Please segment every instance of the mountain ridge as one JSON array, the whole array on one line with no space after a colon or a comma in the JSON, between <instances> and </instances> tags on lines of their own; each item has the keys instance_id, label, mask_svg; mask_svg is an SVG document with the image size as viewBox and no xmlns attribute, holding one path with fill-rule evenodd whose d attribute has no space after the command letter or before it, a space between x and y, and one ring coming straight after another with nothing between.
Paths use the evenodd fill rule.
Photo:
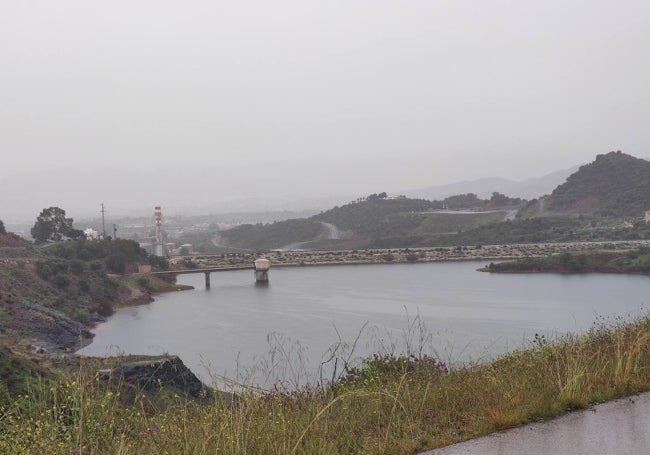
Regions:
<instances>
[{"instance_id":1,"label":"mountain ridge","mask_svg":"<svg viewBox=\"0 0 650 455\"><path fill-rule=\"evenodd\" d=\"M549 193L568 178L571 174L578 170L579 166L574 166L567 169L558 170L539 177L528 178L523 180L515 180L499 177L486 177L473 180L468 180L442 185L428 186L424 188L406 191L404 195L414 198L422 198L431 200L438 199L443 199L449 196L466 193L473 193L482 198L489 198L494 191L510 196L526 199L536 198Z\"/></svg>"}]
</instances>

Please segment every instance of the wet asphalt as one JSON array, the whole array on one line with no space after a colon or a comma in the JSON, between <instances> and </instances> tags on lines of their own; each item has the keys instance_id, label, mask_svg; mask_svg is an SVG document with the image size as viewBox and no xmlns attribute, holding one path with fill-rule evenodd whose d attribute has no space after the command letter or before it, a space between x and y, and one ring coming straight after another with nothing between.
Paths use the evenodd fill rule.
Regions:
<instances>
[{"instance_id":1,"label":"wet asphalt","mask_svg":"<svg viewBox=\"0 0 650 455\"><path fill-rule=\"evenodd\" d=\"M530 454L534 455L549 454L594 455L637 455L650 454L650 392L601 404L588 409L570 413L548 422L532 424L423 453L421 455L518 455Z\"/></svg>"}]
</instances>

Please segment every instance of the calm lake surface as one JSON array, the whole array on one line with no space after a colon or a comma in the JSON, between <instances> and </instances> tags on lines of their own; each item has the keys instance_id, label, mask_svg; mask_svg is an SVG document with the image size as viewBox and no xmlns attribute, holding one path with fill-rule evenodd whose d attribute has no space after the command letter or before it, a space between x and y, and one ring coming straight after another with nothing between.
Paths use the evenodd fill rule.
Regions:
<instances>
[{"instance_id":1,"label":"calm lake surface","mask_svg":"<svg viewBox=\"0 0 650 455\"><path fill-rule=\"evenodd\" d=\"M291 368L309 372L312 380L328 350L340 340L351 343L361 333L353 358L387 350L402 351L407 344L451 361L490 358L521 347L537 333L551 335L588 330L595 322L620 316L633 317L646 312L650 286L650 277L631 275L492 274L476 272L486 261L411 264L307 267L271 269L269 287L255 286L252 271L219 272L211 275L211 290L204 289L204 274L181 275L177 282L194 286L194 290L160 295L152 304L122 309L94 330L94 342L78 352L89 355L176 353L203 381L210 382L218 375L240 380L251 377L264 384L264 370L289 381L302 384L307 379ZM417 330L420 321L427 327L425 331ZM252 372L254 364L262 367Z\"/></svg>"}]
</instances>

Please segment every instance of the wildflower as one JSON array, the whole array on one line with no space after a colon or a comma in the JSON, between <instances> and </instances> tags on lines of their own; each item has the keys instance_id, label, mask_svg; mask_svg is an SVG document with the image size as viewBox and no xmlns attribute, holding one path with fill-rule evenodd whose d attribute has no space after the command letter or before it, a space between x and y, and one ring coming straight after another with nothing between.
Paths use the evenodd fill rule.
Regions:
<instances>
[{"instance_id":1,"label":"wildflower","mask_svg":"<svg viewBox=\"0 0 650 455\"><path fill-rule=\"evenodd\" d=\"M440 361L439 360L436 364L436 369L441 372L444 373L448 373L448 368L444 362Z\"/></svg>"}]
</instances>

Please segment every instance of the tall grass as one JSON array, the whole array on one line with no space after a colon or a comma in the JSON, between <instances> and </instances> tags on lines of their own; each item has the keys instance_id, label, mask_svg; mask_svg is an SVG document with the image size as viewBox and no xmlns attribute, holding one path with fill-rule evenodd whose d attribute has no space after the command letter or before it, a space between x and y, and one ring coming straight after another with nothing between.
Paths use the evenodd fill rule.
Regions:
<instances>
[{"instance_id":1,"label":"tall grass","mask_svg":"<svg viewBox=\"0 0 650 455\"><path fill-rule=\"evenodd\" d=\"M83 367L70 379L54 383L44 382L0 412L0 454L139 454L410 454L529 422L549 418L573 409L650 389L650 317L634 321L595 327L584 335L563 337L552 342L537 336L529 348L511 353L489 363L449 367L439 360L422 354L405 356L377 355L364 361L361 367L348 369L347 375L338 381L317 387L304 387L292 392L272 392L242 391L230 400L217 393L197 402L176 396L167 396L164 406L139 394L134 400L126 384L108 385L88 368Z\"/></svg>"}]
</instances>

